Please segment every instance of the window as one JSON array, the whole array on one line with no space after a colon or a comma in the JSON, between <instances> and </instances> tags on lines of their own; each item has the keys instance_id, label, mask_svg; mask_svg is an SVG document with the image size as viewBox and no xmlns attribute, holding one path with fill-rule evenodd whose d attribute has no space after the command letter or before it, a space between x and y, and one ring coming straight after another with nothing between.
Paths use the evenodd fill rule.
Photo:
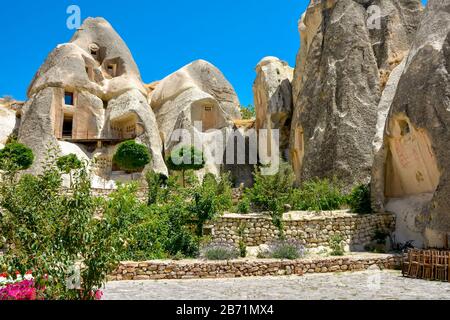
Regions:
<instances>
[{"instance_id":1,"label":"window","mask_svg":"<svg viewBox=\"0 0 450 320\"><path fill-rule=\"evenodd\" d=\"M110 76L115 77L116 75L116 65L114 64L109 64L107 67L107 71Z\"/></svg>"},{"instance_id":2,"label":"window","mask_svg":"<svg viewBox=\"0 0 450 320\"><path fill-rule=\"evenodd\" d=\"M73 118L71 117L64 117L62 134L63 138L72 138L73 122Z\"/></svg>"},{"instance_id":3,"label":"window","mask_svg":"<svg viewBox=\"0 0 450 320\"><path fill-rule=\"evenodd\" d=\"M65 92L65 97L64 102L65 100L65 105L73 106L74 104L74 94L71 92Z\"/></svg>"},{"instance_id":4,"label":"window","mask_svg":"<svg viewBox=\"0 0 450 320\"><path fill-rule=\"evenodd\" d=\"M212 107L211 106L207 106L206 108L205 106L205 111L207 112L211 112L212 111Z\"/></svg>"},{"instance_id":5,"label":"window","mask_svg":"<svg viewBox=\"0 0 450 320\"><path fill-rule=\"evenodd\" d=\"M106 109L107 109L108 105L108 101L104 100L103 101L103 108Z\"/></svg>"},{"instance_id":6,"label":"window","mask_svg":"<svg viewBox=\"0 0 450 320\"><path fill-rule=\"evenodd\" d=\"M91 49L90 51L91 55L95 58L97 57L98 50L94 49Z\"/></svg>"}]
</instances>

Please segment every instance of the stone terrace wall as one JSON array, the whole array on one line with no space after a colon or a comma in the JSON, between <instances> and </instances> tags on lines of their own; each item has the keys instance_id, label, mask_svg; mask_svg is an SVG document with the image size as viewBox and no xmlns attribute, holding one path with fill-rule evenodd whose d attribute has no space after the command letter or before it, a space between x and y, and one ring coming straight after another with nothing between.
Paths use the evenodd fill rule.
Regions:
<instances>
[{"instance_id":1,"label":"stone terrace wall","mask_svg":"<svg viewBox=\"0 0 450 320\"><path fill-rule=\"evenodd\" d=\"M224 261L202 261L196 260L188 261L159 261L137 262L122 262L114 273L108 277L110 281L133 280L151 280L184 279L213 278L232 278L258 276L304 275L306 273L320 273L354 271L363 271L375 266L381 269L395 269L401 266L402 260L402 255L375 254L358 255L342 257L316 258L297 260L246 260Z\"/></svg>"},{"instance_id":2,"label":"stone terrace wall","mask_svg":"<svg viewBox=\"0 0 450 320\"><path fill-rule=\"evenodd\" d=\"M341 235L348 246L350 250L363 250L365 245L369 244L372 240L373 236L377 230L387 231L391 232L395 230L395 215L391 214L381 214L363 215L353 214L343 211L317 213L307 212L292 212L284 215L284 228L285 234L288 239L298 239L308 248L328 248L330 238L335 235ZM258 246L278 239L279 231L272 223L272 219L268 216L254 214L248 215L226 214L215 221L210 232L214 241L226 242L237 245L241 238L241 231L243 231L243 240L247 246Z\"/></svg>"},{"instance_id":3,"label":"stone terrace wall","mask_svg":"<svg viewBox=\"0 0 450 320\"><path fill-rule=\"evenodd\" d=\"M92 195L98 197L102 197L106 198L107 197L116 190L112 189L97 189L93 188L92 190L91 188ZM137 192L137 197L142 201L146 201L148 196L148 189L146 188L139 188Z\"/></svg>"}]
</instances>

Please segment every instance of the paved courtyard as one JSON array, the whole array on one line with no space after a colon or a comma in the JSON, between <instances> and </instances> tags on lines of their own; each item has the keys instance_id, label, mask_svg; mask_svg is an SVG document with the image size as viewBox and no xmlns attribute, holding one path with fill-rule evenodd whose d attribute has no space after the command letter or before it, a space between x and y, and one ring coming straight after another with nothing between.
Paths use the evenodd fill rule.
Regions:
<instances>
[{"instance_id":1,"label":"paved courtyard","mask_svg":"<svg viewBox=\"0 0 450 320\"><path fill-rule=\"evenodd\" d=\"M329 300L400 300L404 299L413 300L443 299L450 300L450 283L433 282L403 278L399 271L387 271L372 270L364 272L344 273L312 274L301 277L296 276L290 277L241 278L233 279L179 280L144 281L133 281L111 282L106 285L104 299L109 300L245 300L316 300L324 299Z\"/></svg>"}]
</instances>

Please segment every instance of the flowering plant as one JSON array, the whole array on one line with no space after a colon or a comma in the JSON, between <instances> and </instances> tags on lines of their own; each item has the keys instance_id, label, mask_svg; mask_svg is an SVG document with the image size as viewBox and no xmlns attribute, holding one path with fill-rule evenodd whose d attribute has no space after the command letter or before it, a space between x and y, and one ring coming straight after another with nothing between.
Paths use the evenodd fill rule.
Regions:
<instances>
[{"instance_id":1,"label":"flowering plant","mask_svg":"<svg viewBox=\"0 0 450 320\"><path fill-rule=\"evenodd\" d=\"M101 300L103 296L103 292L101 290L97 290L96 291L92 291L91 290L90 295L93 300Z\"/></svg>"},{"instance_id":2,"label":"flowering plant","mask_svg":"<svg viewBox=\"0 0 450 320\"><path fill-rule=\"evenodd\" d=\"M6 273L0 274L0 301L5 300L42 300L45 289L45 287L40 287L36 285L34 278L31 271L29 271L23 276L17 271L15 279Z\"/></svg>"}]
</instances>

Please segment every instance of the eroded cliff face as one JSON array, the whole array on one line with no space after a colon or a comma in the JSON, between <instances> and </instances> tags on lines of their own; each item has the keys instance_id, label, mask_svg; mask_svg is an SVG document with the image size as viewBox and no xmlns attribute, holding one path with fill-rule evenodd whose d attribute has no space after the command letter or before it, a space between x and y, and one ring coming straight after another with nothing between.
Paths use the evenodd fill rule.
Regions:
<instances>
[{"instance_id":1,"label":"eroded cliff face","mask_svg":"<svg viewBox=\"0 0 450 320\"><path fill-rule=\"evenodd\" d=\"M287 63L275 57L266 57L258 63L256 68L257 76L253 85L253 89L256 115L256 129L276 130L280 130L280 140L279 144L280 150L286 159L288 155L290 134L290 126L292 119L293 102L292 99L292 83L294 69L290 67Z\"/></svg>"},{"instance_id":2,"label":"eroded cliff face","mask_svg":"<svg viewBox=\"0 0 450 320\"><path fill-rule=\"evenodd\" d=\"M18 128L20 124L20 120L16 116L16 111L11 105L18 103L13 100L6 100L0 98L0 149L4 147L9 138Z\"/></svg>"},{"instance_id":3,"label":"eroded cliff face","mask_svg":"<svg viewBox=\"0 0 450 320\"><path fill-rule=\"evenodd\" d=\"M203 149L206 160L206 168L199 172L200 176L205 173L220 174L222 160L227 144L227 140L230 135L234 125L233 120L241 119L239 99L233 87L218 68L204 60L197 60L185 66L159 82L151 93L150 104L155 113L164 147L164 151L167 156L180 145L189 145L194 144L199 149Z\"/></svg>"},{"instance_id":4,"label":"eroded cliff face","mask_svg":"<svg viewBox=\"0 0 450 320\"><path fill-rule=\"evenodd\" d=\"M162 174L169 175L162 154L162 145L155 116L147 100L148 90L143 83L137 66L126 44L107 21L102 18L87 18L69 42L58 46L49 55L35 76L28 89L29 99L23 109L23 117L19 133L19 140L32 148L36 156L31 172L36 173L41 172L49 147L57 148L63 155L66 151L61 146L72 143L81 147L88 145L90 149L97 147L92 153L96 155L95 173L106 177L112 173L112 153L119 142L131 139L136 139L147 146L152 156L152 162L147 168ZM92 155L86 153L87 158Z\"/></svg>"},{"instance_id":5,"label":"eroded cliff face","mask_svg":"<svg viewBox=\"0 0 450 320\"><path fill-rule=\"evenodd\" d=\"M299 23L302 44L297 60L293 83L294 109L290 140L292 165L299 181L317 177L322 178L335 176L344 182L345 189L349 190L355 185L369 182L373 163L372 146L377 127L380 98L392 71L400 64L407 53L422 13L422 8L419 0L381 0L367 1L345 0L336 1L328 0L314 5L313 1Z\"/></svg>"},{"instance_id":6,"label":"eroded cliff face","mask_svg":"<svg viewBox=\"0 0 450 320\"><path fill-rule=\"evenodd\" d=\"M447 244L450 227L450 174L448 170L450 166L450 135L449 131L450 119L450 79L449 75L450 57L450 0L429 0L427 7L400 76L397 81L395 93L385 99L389 111L383 136L375 145L376 149L372 183L374 206L378 211L387 210L395 212L399 218L397 234L401 241L415 240L418 246L442 247Z\"/></svg>"}]
</instances>

